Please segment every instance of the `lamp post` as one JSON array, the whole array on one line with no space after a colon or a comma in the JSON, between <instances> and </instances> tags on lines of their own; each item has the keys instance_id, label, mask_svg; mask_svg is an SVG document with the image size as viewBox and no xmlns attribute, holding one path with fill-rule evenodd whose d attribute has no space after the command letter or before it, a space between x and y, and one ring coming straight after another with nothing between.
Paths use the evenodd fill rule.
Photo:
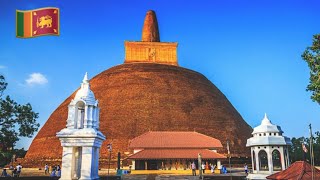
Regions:
<instances>
[{"instance_id":1,"label":"lamp post","mask_svg":"<svg viewBox=\"0 0 320 180\"><path fill-rule=\"evenodd\" d=\"M108 175L109 177L110 165L111 158L112 150L112 144L111 143L107 145L109 152L109 157L108 170Z\"/></svg>"},{"instance_id":2,"label":"lamp post","mask_svg":"<svg viewBox=\"0 0 320 180\"><path fill-rule=\"evenodd\" d=\"M231 157L230 153L229 140L227 140L227 147L229 162L230 175L230 179L232 180L232 176L231 165Z\"/></svg>"},{"instance_id":3,"label":"lamp post","mask_svg":"<svg viewBox=\"0 0 320 180\"><path fill-rule=\"evenodd\" d=\"M202 158L201 153L198 153L198 162L199 176L202 180L203 179L202 168L201 164L202 166Z\"/></svg>"}]
</instances>

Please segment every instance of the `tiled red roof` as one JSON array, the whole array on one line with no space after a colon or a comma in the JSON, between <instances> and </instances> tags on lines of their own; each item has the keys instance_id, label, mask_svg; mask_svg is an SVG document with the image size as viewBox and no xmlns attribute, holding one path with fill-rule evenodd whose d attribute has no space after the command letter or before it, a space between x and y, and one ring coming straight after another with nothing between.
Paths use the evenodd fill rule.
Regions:
<instances>
[{"instance_id":1,"label":"tiled red roof","mask_svg":"<svg viewBox=\"0 0 320 180\"><path fill-rule=\"evenodd\" d=\"M198 157L198 153L201 153L203 159L221 159L226 158L226 157L218 153L205 149L147 149L139 152L128 157L128 159L197 159Z\"/></svg>"},{"instance_id":2,"label":"tiled red roof","mask_svg":"<svg viewBox=\"0 0 320 180\"><path fill-rule=\"evenodd\" d=\"M176 131L150 131L135 138L131 140L130 139L129 147L133 149L142 148L142 149L147 148L200 148L209 149L218 148L222 147L220 140L195 132L191 131L180 131L182 132Z\"/></svg>"},{"instance_id":3,"label":"tiled red roof","mask_svg":"<svg viewBox=\"0 0 320 180\"><path fill-rule=\"evenodd\" d=\"M308 163L304 161L297 161L294 163L285 170L271 175L265 178L268 178L266 179L281 180L310 180L312 179L311 176L312 175L311 170L311 165ZM315 178L313 179L320 179L320 170L319 170L316 168L314 168L315 176L314 176Z\"/></svg>"}]
</instances>

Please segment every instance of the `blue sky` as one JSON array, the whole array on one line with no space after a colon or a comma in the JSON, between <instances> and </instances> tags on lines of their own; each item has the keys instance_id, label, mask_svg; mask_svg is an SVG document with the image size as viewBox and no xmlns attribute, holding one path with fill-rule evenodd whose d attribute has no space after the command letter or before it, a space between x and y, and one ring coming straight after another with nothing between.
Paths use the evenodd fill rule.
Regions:
<instances>
[{"instance_id":1,"label":"blue sky","mask_svg":"<svg viewBox=\"0 0 320 180\"><path fill-rule=\"evenodd\" d=\"M310 92L304 91L309 81L309 70L306 63L301 59L301 55L305 48L312 44L312 35L320 33L319 12L320 2L316 0L305 1L285 0L281 1L273 0L249 1L244 0L196 1L172 1L168 0L154 1L109 1L34 0L0 0L0 73L4 74L9 84L6 93L20 103L31 103L35 111L40 113L39 121L42 126L51 114L65 98L78 88L85 72L91 77L113 66L122 64L124 60L124 40L140 41L145 12L150 9L155 10L158 18L161 40L165 42L178 42L178 59L180 66L194 70L203 74L217 86L226 96L246 121L252 127L259 125L266 112L273 123L281 126L287 136L292 137L308 136L308 124L312 123L314 131L320 131L320 112L319 105L310 99ZM48 6L60 8L60 36L45 36L28 39L19 39L15 37L15 10L29 10ZM32 139L22 139L16 146L28 148Z\"/></svg>"}]
</instances>

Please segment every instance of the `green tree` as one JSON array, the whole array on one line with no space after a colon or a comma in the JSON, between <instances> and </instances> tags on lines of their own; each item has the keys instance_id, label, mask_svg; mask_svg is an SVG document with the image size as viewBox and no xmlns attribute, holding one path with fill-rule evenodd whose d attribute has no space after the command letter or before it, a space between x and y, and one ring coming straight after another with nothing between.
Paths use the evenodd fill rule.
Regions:
<instances>
[{"instance_id":1,"label":"green tree","mask_svg":"<svg viewBox=\"0 0 320 180\"><path fill-rule=\"evenodd\" d=\"M23 105L19 104L13 100L8 96L2 97L3 93L7 86L7 84L3 75L0 75L0 159L2 157L2 162L7 163L11 158L14 151L14 147L17 141L22 137L27 137L31 138L34 133L38 130L39 124L35 121L38 117L38 113L34 112L30 103Z\"/></svg>"},{"instance_id":2,"label":"green tree","mask_svg":"<svg viewBox=\"0 0 320 180\"><path fill-rule=\"evenodd\" d=\"M303 160L307 154L304 154L304 153L302 149L302 143L307 143L305 138L303 137L295 138L294 136L291 140L292 144L291 147L289 151L289 155L292 162L299 161Z\"/></svg>"},{"instance_id":3,"label":"green tree","mask_svg":"<svg viewBox=\"0 0 320 180\"><path fill-rule=\"evenodd\" d=\"M3 92L6 88L7 84L3 75L0 75L0 98L2 96Z\"/></svg>"},{"instance_id":4,"label":"green tree","mask_svg":"<svg viewBox=\"0 0 320 180\"><path fill-rule=\"evenodd\" d=\"M302 59L307 62L308 66L310 70L310 74L309 83L307 87L307 91L311 91L312 92L311 99L319 104L320 104L320 34L317 34L313 36L313 40L312 45L306 48L302 55ZM320 156L320 146L319 142L320 136L319 138L320 133L316 131L316 135L313 140L314 144L314 154L315 164L318 165L320 164L319 160Z\"/></svg>"},{"instance_id":5,"label":"green tree","mask_svg":"<svg viewBox=\"0 0 320 180\"><path fill-rule=\"evenodd\" d=\"M290 150L289 149L289 154L291 161L292 162L304 160L304 157L306 161L310 162L310 140L309 138L301 137L297 138L293 137L291 140L292 144ZM316 166L320 166L320 150L319 152L320 146L320 133L318 130L313 136L313 137L314 157ZM308 151L309 152L305 153L304 152L302 148L302 143L304 143Z\"/></svg>"},{"instance_id":6,"label":"green tree","mask_svg":"<svg viewBox=\"0 0 320 180\"><path fill-rule=\"evenodd\" d=\"M319 104L320 104L320 34L317 34L313 36L313 42L311 46L306 48L302 55L303 61L304 59L307 63L310 70L309 86L308 84L307 89L307 90L312 92L311 99Z\"/></svg>"},{"instance_id":7,"label":"green tree","mask_svg":"<svg viewBox=\"0 0 320 180\"><path fill-rule=\"evenodd\" d=\"M318 130L315 134L313 142L314 142L314 155L315 165L320 166L320 133Z\"/></svg>"}]
</instances>

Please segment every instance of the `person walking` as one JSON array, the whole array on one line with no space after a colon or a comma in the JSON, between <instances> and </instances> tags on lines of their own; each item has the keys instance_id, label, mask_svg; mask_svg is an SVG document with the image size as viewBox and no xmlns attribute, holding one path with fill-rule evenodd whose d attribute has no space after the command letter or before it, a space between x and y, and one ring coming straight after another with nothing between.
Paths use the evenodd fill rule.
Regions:
<instances>
[{"instance_id":1,"label":"person walking","mask_svg":"<svg viewBox=\"0 0 320 180\"><path fill-rule=\"evenodd\" d=\"M60 178L61 176L61 169L60 169L56 172L56 176Z\"/></svg>"},{"instance_id":2,"label":"person walking","mask_svg":"<svg viewBox=\"0 0 320 180\"><path fill-rule=\"evenodd\" d=\"M194 176L196 176L196 166L194 162L191 164L192 174Z\"/></svg>"},{"instance_id":3,"label":"person walking","mask_svg":"<svg viewBox=\"0 0 320 180\"><path fill-rule=\"evenodd\" d=\"M204 161L201 166L201 168L204 175L205 173L205 169L206 169Z\"/></svg>"},{"instance_id":4,"label":"person walking","mask_svg":"<svg viewBox=\"0 0 320 180\"><path fill-rule=\"evenodd\" d=\"M12 177L17 177L17 169L15 167L14 170L12 172Z\"/></svg>"},{"instance_id":5,"label":"person walking","mask_svg":"<svg viewBox=\"0 0 320 180\"><path fill-rule=\"evenodd\" d=\"M57 165L56 168L57 171L60 171L61 170L60 165Z\"/></svg>"},{"instance_id":6,"label":"person walking","mask_svg":"<svg viewBox=\"0 0 320 180\"><path fill-rule=\"evenodd\" d=\"M45 169L45 175L48 174L49 174L49 168L48 164L45 164L44 171Z\"/></svg>"},{"instance_id":7,"label":"person walking","mask_svg":"<svg viewBox=\"0 0 320 180\"><path fill-rule=\"evenodd\" d=\"M227 174L227 167L225 166L223 166L223 173L226 174Z\"/></svg>"},{"instance_id":8,"label":"person walking","mask_svg":"<svg viewBox=\"0 0 320 180\"><path fill-rule=\"evenodd\" d=\"M210 169L211 167L211 173L215 173L214 172L216 166L212 164L211 163Z\"/></svg>"},{"instance_id":9,"label":"person walking","mask_svg":"<svg viewBox=\"0 0 320 180\"><path fill-rule=\"evenodd\" d=\"M56 169L53 169L50 175L50 177L56 177Z\"/></svg>"},{"instance_id":10,"label":"person walking","mask_svg":"<svg viewBox=\"0 0 320 180\"><path fill-rule=\"evenodd\" d=\"M20 163L16 166L17 172L17 177L21 177L20 176L22 170L22 167Z\"/></svg>"},{"instance_id":11,"label":"person walking","mask_svg":"<svg viewBox=\"0 0 320 180\"><path fill-rule=\"evenodd\" d=\"M245 173L247 176L248 174L248 167L246 163L244 167Z\"/></svg>"},{"instance_id":12,"label":"person walking","mask_svg":"<svg viewBox=\"0 0 320 180\"><path fill-rule=\"evenodd\" d=\"M61 177L61 170L60 165L57 165L56 174L57 177Z\"/></svg>"}]
</instances>

